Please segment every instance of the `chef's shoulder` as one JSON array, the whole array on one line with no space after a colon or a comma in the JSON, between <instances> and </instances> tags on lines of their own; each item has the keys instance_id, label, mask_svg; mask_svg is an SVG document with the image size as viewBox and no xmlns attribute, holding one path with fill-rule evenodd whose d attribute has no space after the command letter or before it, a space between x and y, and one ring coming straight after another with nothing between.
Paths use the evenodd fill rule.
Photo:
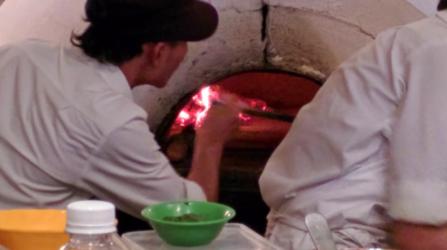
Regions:
<instances>
[{"instance_id":1,"label":"chef's shoulder","mask_svg":"<svg viewBox=\"0 0 447 250\"><path fill-rule=\"evenodd\" d=\"M49 61L55 59L56 53L52 53L49 51L57 51L57 44L52 44L46 41L35 39L28 39L10 43L0 44L0 60L4 62L8 61L9 63L20 62L36 63L38 65L39 61Z\"/></svg>"},{"instance_id":2,"label":"chef's shoulder","mask_svg":"<svg viewBox=\"0 0 447 250\"><path fill-rule=\"evenodd\" d=\"M439 46L443 46L447 48L447 13L442 13L435 16L429 17L404 25L394 27L380 33L377 38L377 42L387 45L393 53L398 53L404 55L409 59L414 53L420 54L426 51L431 51L431 48L438 48Z\"/></svg>"},{"instance_id":3,"label":"chef's shoulder","mask_svg":"<svg viewBox=\"0 0 447 250\"><path fill-rule=\"evenodd\" d=\"M31 39L11 44L7 44L0 47L0 62L4 53L9 59L19 61L18 65L29 65L33 75L45 79L45 85L42 89L56 100L54 104L63 120L72 124L90 128L97 131L103 135L108 133L131 121L146 121L147 117L146 111L136 104L133 100L130 88L124 76L117 66L101 63L92 58L87 56L77 47L61 45L41 40Z\"/></svg>"}]
</instances>

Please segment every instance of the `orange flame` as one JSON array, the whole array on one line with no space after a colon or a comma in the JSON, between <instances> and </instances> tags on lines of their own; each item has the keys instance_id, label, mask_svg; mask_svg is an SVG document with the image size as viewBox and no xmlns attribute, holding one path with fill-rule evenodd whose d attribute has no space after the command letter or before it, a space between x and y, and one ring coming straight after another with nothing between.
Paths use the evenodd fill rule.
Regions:
<instances>
[{"instance_id":1,"label":"orange flame","mask_svg":"<svg viewBox=\"0 0 447 250\"><path fill-rule=\"evenodd\" d=\"M192 125L196 128L201 126L207 114L213 103L220 100L220 94L224 92L219 86L215 85L212 85L204 87L195 94L191 99L179 113L174 123L174 126L186 127L187 126ZM241 101L245 102L249 106L255 109L262 110L267 110L269 109L266 103L262 100L245 98L241 98ZM247 122L251 120L250 116L240 113L239 117L243 122Z\"/></svg>"}]
</instances>

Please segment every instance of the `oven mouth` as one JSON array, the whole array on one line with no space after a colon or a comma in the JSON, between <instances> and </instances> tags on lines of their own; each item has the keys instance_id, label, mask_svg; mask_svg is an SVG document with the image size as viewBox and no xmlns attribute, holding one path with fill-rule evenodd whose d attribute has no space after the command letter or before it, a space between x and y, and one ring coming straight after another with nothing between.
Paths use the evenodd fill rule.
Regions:
<instances>
[{"instance_id":1,"label":"oven mouth","mask_svg":"<svg viewBox=\"0 0 447 250\"><path fill-rule=\"evenodd\" d=\"M243 110L241 116L244 116L253 123L263 120L274 122L284 122L287 127L292 123L296 114L302 106L311 100L318 89L322 85L319 81L311 79L305 76L279 71L249 71L235 74L217 81L211 84L206 84L200 88L184 95L165 117L160 124L155 132L156 139L160 145L165 145L170 136L180 133L184 129L189 133L196 128L190 124L183 125L181 128L176 127L176 120L179 120L179 116L185 111L185 107L191 104L192 100L203 92L205 88L220 88L214 92L224 91L235 94L245 101L249 108ZM242 85L249 86L258 84L245 80L251 78L255 81L261 78L267 78L267 84L261 84L262 94L250 93L247 97L247 91L253 91L253 87L247 90L246 87L235 87L234 83L238 83L238 80L247 81ZM286 98L267 93L269 100L264 100L267 92L276 88L275 79L284 80L294 79L294 82L288 87L284 87L284 82L280 82ZM287 104L287 99L295 98L293 92L301 92L291 104ZM300 80L307 87L301 90ZM208 102L220 102L212 99L211 93ZM271 99L283 99L281 100L275 100L271 105ZM241 126L248 126L246 122Z\"/></svg>"},{"instance_id":2,"label":"oven mouth","mask_svg":"<svg viewBox=\"0 0 447 250\"><path fill-rule=\"evenodd\" d=\"M185 95L177 104L163 121L156 132L156 138L164 152L178 173L183 176L187 176L192 160L193 149L195 134L195 123L184 124L180 129L176 123L180 114L203 89L215 86L237 95L243 99L252 101L256 104L250 109L263 113L273 114L274 118L248 114L250 119L247 123L242 122L236 134L227 142L222 156L220 170L220 197L219 201L230 205L236 208L238 214L234 220L246 224L260 233L265 229L265 220L268 210L261 197L258 185L258 179L270 155L288 131L291 125L291 118L295 117L300 108L311 100L321 85L318 81L299 75L275 71L248 71L229 76ZM290 120L281 120L286 116Z\"/></svg>"}]
</instances>

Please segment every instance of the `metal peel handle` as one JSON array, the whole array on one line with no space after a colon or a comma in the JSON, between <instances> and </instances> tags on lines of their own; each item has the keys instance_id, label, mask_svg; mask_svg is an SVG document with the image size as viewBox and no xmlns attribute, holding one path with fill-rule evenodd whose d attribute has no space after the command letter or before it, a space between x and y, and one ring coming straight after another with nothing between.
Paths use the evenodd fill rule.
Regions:
<instances>
[{"instance_id":1,"label":"metal peel handle","mask_svg":"<svg viewBox=\"0 0 447 250\"><path fill-rule=\"evenodd\" d=\"M248 115L255 116L268 119L292 123L296 117L291 115L280 113L273 111L267 111L259 110L251 108L242 108L241 112ZM213 100L213 105L220 105L224 104L224 102L220 100Z\"/></svg>"}]
</instances>

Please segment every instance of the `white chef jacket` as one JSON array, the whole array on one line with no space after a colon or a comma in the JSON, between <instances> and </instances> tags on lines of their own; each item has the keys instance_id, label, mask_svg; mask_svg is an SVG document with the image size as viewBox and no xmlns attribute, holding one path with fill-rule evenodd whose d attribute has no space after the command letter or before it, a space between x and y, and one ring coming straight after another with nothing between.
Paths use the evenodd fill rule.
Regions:
<instances>
[{"instance_id":1,"label":"white chef jacket","mask_svg":"<svg viewBox=\"0 0 447 250\"><path fill-rule=\"evenodd\" d=\"M159 201L189 199L204 199L205 195L198 185L178 176L162 153L146 123L147 113L133 102L130 88L125 77L117 66L99 63L83 54L78 48L64 48L53 46L41 41L34 40L12 45L0 46L0 209L23 207L56 207L63 208L71 201L95 197L112 202L121 209L138 217L143 206Z\"/></svg>"},{"instance_id":2,"label":"white chef jacket","mask_svg":"<svg viewBox=\"0 0 447 250\"><path fill-rule=\"evenodd\" d=\"M263 198L270 207L268 237L285 248L305 250L314 248L304 225L304 215L316 211L326 217L339 246L371 246L383 244L387 219L385 211L389 211L392 217L406 221L438 224L447 223L447 113L444 109L447 105L447 12L443 11L435 16L410 24L388 30L379 35L374 43L367 46L345 62L333 73L311 102L300 111L288 134L270 158L260 179L260 185Z\"/></svg>"}]
</instances>

